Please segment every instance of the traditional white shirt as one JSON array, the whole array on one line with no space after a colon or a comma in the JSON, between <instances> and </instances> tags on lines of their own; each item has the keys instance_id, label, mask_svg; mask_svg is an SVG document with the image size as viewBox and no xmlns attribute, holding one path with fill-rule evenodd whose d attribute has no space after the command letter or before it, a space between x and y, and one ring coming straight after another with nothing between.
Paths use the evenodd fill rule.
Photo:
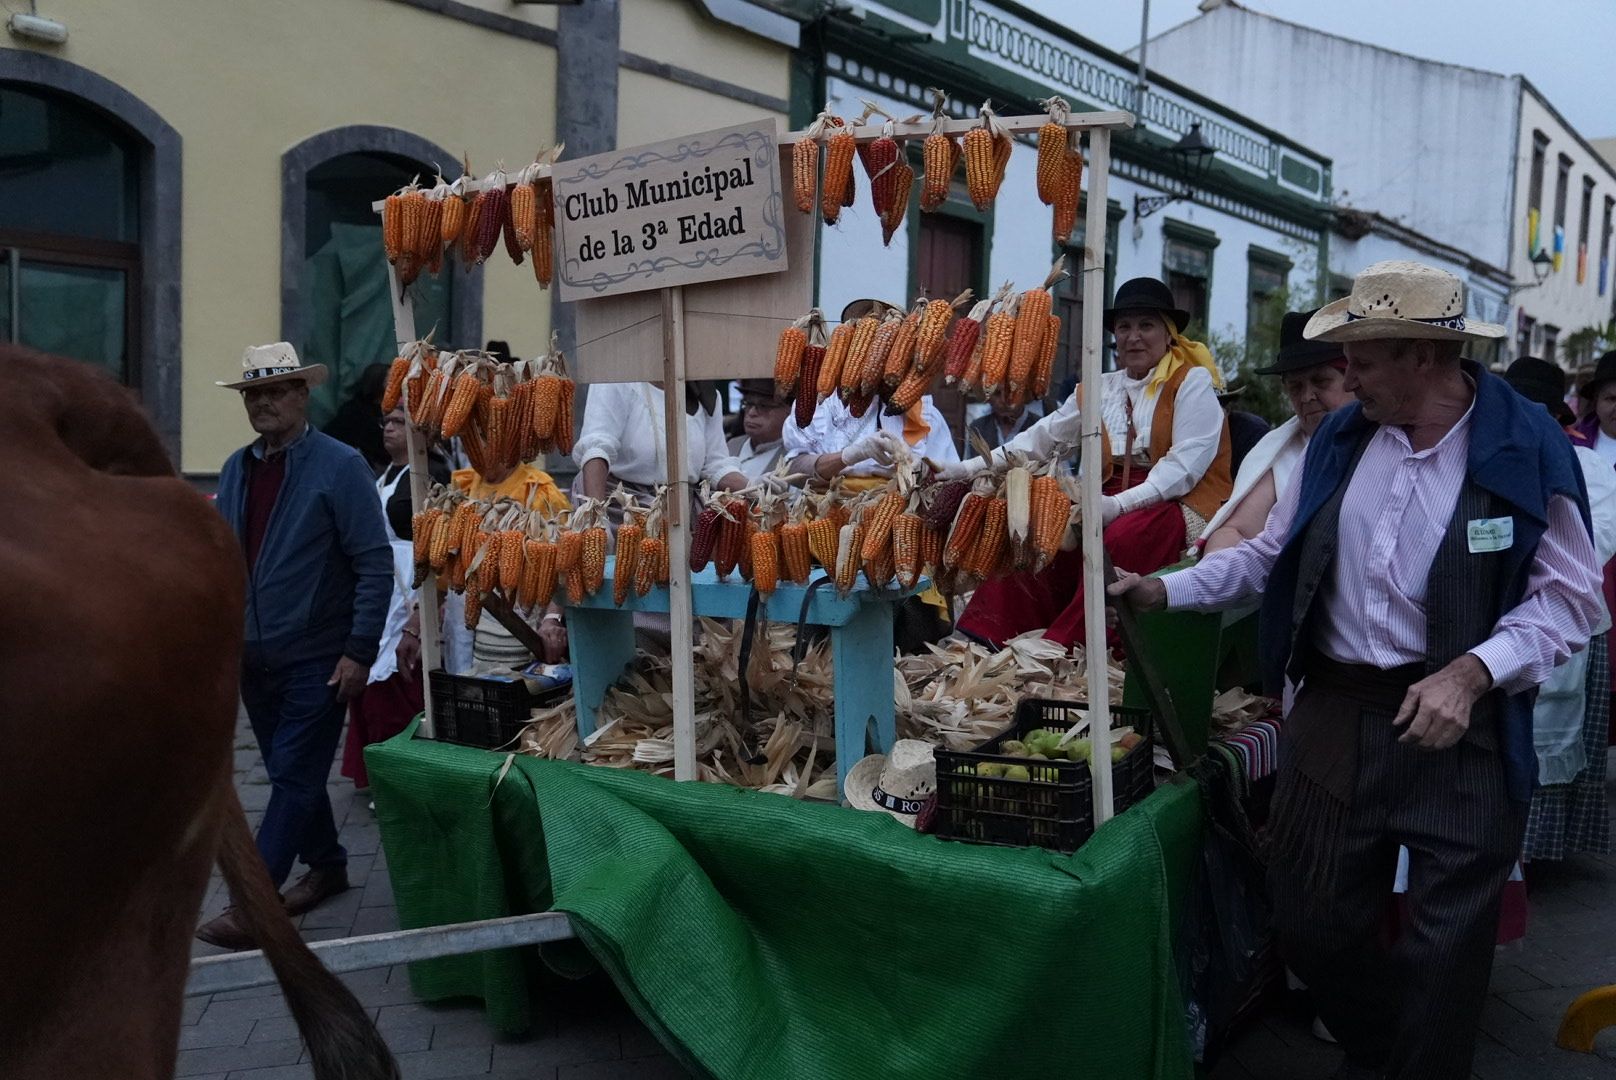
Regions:
<instances>
[{"instance_id":1,"label":"traditional white shirt","mask_svg":"<svg viewBox=\"0 0 1616 1080\"><path fill-rule=\"evenodd\" d=\"M590 460L606 460L612 478L646 487L667 482L664 391L649 383L602 383L589 385L581 432L572 455L581 470ZM716 482L729 473L740 470L737 460L728 453L720 416L701 407L694 415L686 413L689 482Z\"/></svg>"},{"instance_id":2,"label":"traditional white shirt","mask_svg":"<svg viewBox=\"0 0 1616 1080\"><path fill-rule=\"evenodd\" d=\"M1603 430L1598 430L1594 448L1601 457L1609 464L1616 465L1616 440L1605 434Z\"/></svg>"},{"instance_id":3,"label":"traditional white shirt","mask_svg":"<svg viewBox=\"0 0 1616 1080\"><path fill-rule=\"evenodd\" d=\"M783 431L783 441L788 461L806 454L818 455L839 452L854 441L874 432L878 427L902 440L906 421L903 415L884 416L880 402L873 402L862 418L855 418L838 396L833 395L817 405L814 416L807 428L799 428L794 415L787 418ZM934 405L931 396L922 398L924 420L931 430L912 450L918 456L926 457L939 464L948 464L960 461L947 422ZM849 467L843 473L848 476L889 475L891 470L866 460Z\"/></svg>"},{"instance_id":4,"label":"traditional white shirt","mask_svg":"<svg viewBox=\"0 0 1616 1080\"><path fill-rule=\"evenodd\" d=\"M780 459L784 440L775 440L754 446L749 436L742 435L728 441L729 453L736 459L738 468L750 480L758 480L772 470Z\"/></svg>"},{"instance_id":5,"label":"traditional white shirt","mask_svg":"<svg viewBox=\"0 0 1616 1080\"><path fill-rule=\"evenodd\" d=\"M1265 475L1272 473L1276 503L1285 497L1304 457L1308 438L1301 428L1300 419L1294 416L1263 436L1246 455L1234 480L1231 495L1206 526L1201 536L1209 537L1223 525ZM1616 470L1612 470L1612 483L1616 486Z\"/></svg>"},{"instance_id":6,"label":"traditional white shirt","mask_svg":"<svg viewBox=\"0 0 1616 1080\"><path fill-rule=\"evenodd\" d=\"M1134 498L1142 505L1183 497L1197 485L1217 455L1224 419L1209 372L1200 367L1192 367L1180 385L1175 402L1172 435L1167 453L1152 465L1147 477L1139 486L1153 492L1153 499L1142 492ZM1121 369L1101 375L1101 414L1111 441L1113 454L1120 459L1127 447L1127 401L1132 403L1135 436L1132 444L1136 453L1148 450L1160 387L1147 390L1148 379L1132 379ZM1004 445L1006 449L1022 451L1037 457L1048 457L1059 443L1077 449L1081 431L1081 414L1076 391L1057 410Z\"/></svg>"}]
</instances>

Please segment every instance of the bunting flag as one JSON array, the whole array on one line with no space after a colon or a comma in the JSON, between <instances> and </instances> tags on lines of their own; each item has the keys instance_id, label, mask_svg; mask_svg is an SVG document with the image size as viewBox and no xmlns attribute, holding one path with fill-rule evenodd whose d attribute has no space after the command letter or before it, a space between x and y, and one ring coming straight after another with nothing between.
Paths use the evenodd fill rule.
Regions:
<instances>
[{"instance_id":1,"label":"bunting flag","mask_svg":"<svg viewBox=\"0 0 1616 1080\"><path fill-rule=\"evenodd\" d=\"M1604 296L1607 288L1610 261L1608 256L1602 256L1600 262L1599 273L1598 292L1600 296Z\"/></svg>"},{"instance_id":2,"label":"bunting flag","mask_svg":"<svg viewBox=\"0 0 1616 1080\"><path fill-rule=\"evenodd\" d=\"M1588 249L1586 243L1578 243L1576 281L1579 285L1586 281L1588 265Z\"/></svg>"},{"instance_id":3,"label":"bunting flag","mask_svg":"<svg viewBox=\"0 0 1616 1080\"><path fill-rule=\"evenodd\" d=\"M1528 222L1527 253L1528 257L1535 255L1539 248L1540 209L1530 208L1528 212Z\"/></svg>"},{"instance_id":4,"label":"bunting flag","mask_svg":"<svg viewBox=\"0 0 1616 1080\"><path fill-rule=\"evenodd\" d=\"M1552 250L1554 271L1558 272L1563 268L1565 241L1565 234L1563 225L1556 225L1553 234L1553 246Z\"/></svg>"}]
</instances>

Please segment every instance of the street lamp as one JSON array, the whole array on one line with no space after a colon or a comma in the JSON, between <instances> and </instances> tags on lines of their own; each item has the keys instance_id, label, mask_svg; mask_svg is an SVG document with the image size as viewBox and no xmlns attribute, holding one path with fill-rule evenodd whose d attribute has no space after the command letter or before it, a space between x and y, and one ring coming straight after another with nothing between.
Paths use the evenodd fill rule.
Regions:
<instances>
[{"instance_id":1,"label":"street lamp","mask_svg":"<svg viewBox=\"0 0 1616 1080\"><path fill-rule=\"evenodd\" d=\"M1553 268L1553 257L1544 249L1540 248L1538 252L1532 257L1531 262L1537 285L1542 285Z\"/></svg>"},{"instance_id":2,"label":"street lamp","mask_svg":"<svg viewBox=\"0 0 1616 1080\"><path fill-rule=\"evenodd\" d=\"M1145 197L1135 194L1134 213L1136 223L1174 202L1191 197L1195 189L1202 182L1216 151L1201 135L1200 122L1194 122L1187 133L1170 148L1178 175L1185 187L1180 193Z\"/></svg>"}]
</instances>

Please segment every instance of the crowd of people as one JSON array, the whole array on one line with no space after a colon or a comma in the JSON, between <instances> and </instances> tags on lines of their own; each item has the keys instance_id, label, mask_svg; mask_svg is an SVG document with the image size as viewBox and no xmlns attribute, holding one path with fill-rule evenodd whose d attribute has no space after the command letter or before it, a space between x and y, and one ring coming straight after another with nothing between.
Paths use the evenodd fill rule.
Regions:
<instances>
[{"instance_id":1,"label":"crowd of people","mask_svg":"<svg viewBox=\"0 0 1616 1080\"><path fill-rule=\"evenodd\" d=\"M1274 428L1238 410L1220 369L1160 280L1125 281L1101 316L1117 362L1087 397L1102 416L1104 546L1121 573L1112 599L1149 609L1260 605L1266 684L1286 704L1282 765L1271 825L1270 885L1286 960L1313 990L1323 1025L1361 1066L1397 1077L1467 1076L1503 884L1519 861L1610 849L1603 786L1610 713L1610 607L1616 591L1616 352L1605 356L1570 404L1559 366L1521 357L1500 376L1462 357L1467 344L1497 340L1503 329L1467 319L1464 285L1448 273L1411 262L1368 267L1341 301L1284 315L1277 354L1253 376L1277 379L1293 415ZM250 577L242 694L272 785L257 844L278 887L300 858L310 871L284 894L289 911L305 911L348 886L324 782L347 717L343 773L364 786L363 745L397 733L422 706L420 611L412 577L406 415L363 402L342 409L330 435L308 426L308 392L328 375L283 344L247 350L237 390L257 438L224 464L217 502L239 537ZM719 387L692 382L685 391L689 489L739 490L783 471L796 483L866 490L885 481L903 447L943 478L974 476L989 460L966 456L929 396L901 415L853 414L833 395L801 426L767 380L741 380L731 438ZM619 491L644 502L667 480L664 388L650 382L589 387L568 492L533 462L493 477L454 465L452 446L428 457L432 478L478 498L508 498L550 512ZM938 597L935 637L950 630L995 645L1035 628L1064 645L1084 641L1082 553L1066 552L1042 570L980 585L954 621ZM1002 463L1008 455L1075 459L1086 395L1081 384L1047 409L992 397L965 441ZM451 610L442 632L447 670L504 673L535 658L487 611L470 634ZM1411 924L1387 952L1378 925L1401 851ZM549 663L568 657L564 608L530 614ZM251 944L230 909L198 931L205 940L237 949ZM891 309L868 299L847 306L843 321Z\"/></svg>"}]
</instances>

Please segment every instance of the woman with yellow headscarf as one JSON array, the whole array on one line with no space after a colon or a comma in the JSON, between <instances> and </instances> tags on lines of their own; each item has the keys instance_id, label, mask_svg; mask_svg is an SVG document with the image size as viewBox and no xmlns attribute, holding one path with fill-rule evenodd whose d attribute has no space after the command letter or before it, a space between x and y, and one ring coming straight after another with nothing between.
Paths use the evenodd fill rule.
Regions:
<instances>
[{"instance_id":1,"label":"woman with yellow headscarf","mask_svg":"<svg viewBox=\"0 0 1616 1080\"><path fill-rule=\"evenodd\" d=\"M1103 506L1105 546L1117 568L1143 574L1171 565L1200 533L1231 492L1230 444L1226 419L1216 397L1223 378L1205 345L1182 337L1190 316L1176 306L1168 286L1153 278L1136 278L1121 285L1103 316L1104 327L1114 335L1117 370L1103 374L1099 390L1105 465ZM1029 629L1046 628L1046 637L1067 645L1084 640L1081 552L1064 552L1040 574L1020 574L979 587L957 625L962 632L997 645ZM993 453L996 459L1016 450L1041 459L1065 446L1076 450L1080 435L1082 385L1059 409ZM938 470L945 477L970 476L986 465L982 457Z\"/></svg>"}]
</instances>

